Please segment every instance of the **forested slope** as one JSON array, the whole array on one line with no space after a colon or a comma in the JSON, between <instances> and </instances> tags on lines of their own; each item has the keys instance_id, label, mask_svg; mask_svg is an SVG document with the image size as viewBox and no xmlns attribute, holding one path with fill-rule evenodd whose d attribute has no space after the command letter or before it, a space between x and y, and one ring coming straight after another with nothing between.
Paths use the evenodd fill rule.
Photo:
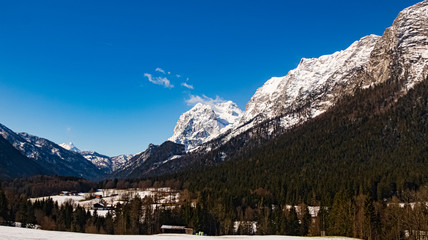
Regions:
<instances>
[{"instance_id":1,"label":"forested slope","mask_svg":"<svg viewBox=\"0 0 428 240\"><path fill-rule=\"evenodd\" d=\"M177 175L166 177L176 179L193 191L207 190L216 196L246 196L252 190L261 188L267 191L273 202L284 203L302 202L313 203L321 201L330 204L335 194L343 189L354 195L362 193L371 195L373 199L389 198L406 190L415 190L428 182L428 128L428 80L423 81L403 97L398 98L403 94L400 82L392 80L374 88L358 91L354 96L343 99L331 110L319 117L282 135L258 148L246 148L240 156L217 166L200 171L188 171Z\"/></svg>"}]
</instances>

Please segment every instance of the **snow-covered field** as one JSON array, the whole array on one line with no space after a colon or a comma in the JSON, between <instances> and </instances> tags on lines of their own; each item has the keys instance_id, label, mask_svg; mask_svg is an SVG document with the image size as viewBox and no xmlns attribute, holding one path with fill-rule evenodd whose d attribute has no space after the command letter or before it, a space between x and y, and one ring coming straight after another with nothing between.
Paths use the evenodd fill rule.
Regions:
<instances>
[{"instance_id":1,"label":"snow-covered field","mask_svg":"<svg viewBox=\"0 0 428 240\"><path fill-rule=\"evenodd\" d=\"M99 189L94 193L92 193L93 197L97 196L101 196L101 198L94 198L88 199L91 193L79 193L78 195L74 196L55 195L36 198L31 198L30 201L41 200L51 198L55 202L62 206L66 202L70 202L70 201L74 204L79 205L89 210L93 213L92 206L96 203L102 203L108 206L114 206L118 203L123 203L127 199L131 199L138 195L142 199L147 196L152 198L156 202L151 206L154 208L160 205L165 204L173 204L177 203L180 197L180 193L176 191L169 188L150 188L146 189L128 189L124 190L118 189ZM97 212L99 216L105 216L109 210L102 210L98 209Z\"/></svg>"},{"instance_id":2,"label":"snow-covered field","mask_svg":"<svg viewBox=\"0 0 428 240\"><path fill-rule=\"evenodd\" d=\"M338 240L349 240L352 238L336 237L303 237L281 236L224 236L218 237L175 234L145 235L110 235L92 234L88 234L65 232L49 231L10 227L0 226L0 240L46 240L50 239L73 240L77 239L82 240L115 240L113 239L124 240L150 239L159 240L183 240L190 239L213 240L229 239L234 240L250 239L253 240L302 240L306 239L323 240L331 239Z\"/></svg>"},{"instance_id":3,"label":"snow-covered field","mask_svg":"<svg viewBox=\"0 0 428 240\"><path fill-rule=\"evenodd\" d=\"M157 203L163 203L176 202L180 196L178 191L173 190L169 188L150 188L148 189L128 189L124 190L118 189L98 189L96 192L92 193L94 196L98 195L102 197L103 200L110 204L113 204L121 201L125 197L130 199L137 195L141 198L143 198L147 196L151 197L156 198ZM85 201L85 199L91 193L80 193L76 196L55 195L36 198L31 198L30 201L41 200L51 198L54 202L58 202L59 206L70 200L83 206L86 204L91 204L99 202L98 198Z\"/></svg>"}]
</instances>

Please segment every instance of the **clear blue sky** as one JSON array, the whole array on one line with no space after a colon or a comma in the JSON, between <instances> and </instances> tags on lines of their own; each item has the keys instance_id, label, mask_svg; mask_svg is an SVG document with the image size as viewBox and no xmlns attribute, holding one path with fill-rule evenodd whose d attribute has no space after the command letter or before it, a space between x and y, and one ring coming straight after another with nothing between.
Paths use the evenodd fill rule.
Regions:
<instances>
[{"instance_id":1,"label":"clear blue sky","mask_svg":"<svg viewBox=\"0 0 428 240\"><path fill-rule=\"evenodd\" d=\"M207 1L139 1L0 1L0 122L15 131L28 133L46 138L58 143L71 141L82 150L92 150L112 156L124 153L134 153L144 150L149 143L159 144L171 136L179 115L192 107L185 102L192 96L218 97L236 102L242 109L258 87L272 76L284 76L290 70L296 67L302 57L317 57L344 49L365 35L374 34L381 35L402 9L418 2L397 0L321 1Z\"/></svg>"}]
</instances>

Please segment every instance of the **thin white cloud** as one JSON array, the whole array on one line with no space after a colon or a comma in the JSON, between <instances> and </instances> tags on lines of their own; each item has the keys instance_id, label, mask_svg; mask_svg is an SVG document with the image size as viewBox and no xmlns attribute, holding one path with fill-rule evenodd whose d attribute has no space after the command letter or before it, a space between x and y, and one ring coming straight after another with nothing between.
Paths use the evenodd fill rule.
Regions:
<instances>
[{"instance_id":1,"label":"thin white cloud","mask_svg":"<svg viewBox=\"0 0 428 240\"><path fill-rule=\"evenodd\" d=\"M178 74L177 75L176 73L176 77L179 78L182 76Z\"/></svg>"},{"instance_id":2,"label":"thin white cloud","mask_svg":"<svg viewBox=\"0 0 428 240\"><path fill-rule=\"evenodd\" d=\"M193 85L188 84L185 82L181 84L183 86L189 89L194 89Z\"/></svg>"},{"instance_id":3,"label":"thin white cloud","mask_svg":"<svg viewBox=\"0 0 428 240\"><path fill-rule=\"evenodd\" d=\"M172 74L170 73L172 72L168 72L168 75Z\"/></svg>"},{"instance_id":4,"label":"thin white cloud","mask_svg":"<svg viewBox=\"0 0 428 240\"><path fill-rule=\"evenodd\" d=\"M160 69L159 67L155 69L155 71L160 72L164 74L165 74L165 72L161 67Z\"/></svg>"},{"instance_id":5,"label":"thin white cloud","mask_svg":"<svg viewBox=\"0 0 428 240\"><path fill-rule=\"evenodd\" d=\"M166 77L153 77L152 74L146 73L144 73L144 76L148 78L149 81L153 83L158 85L162 85L167 88L172 88L174 87Z\"/></svg>"},{"instance_id":6,"label":"thin white cloud","mask_svg":"<svg viewBox=\"0 0 428 240\"><path fill-rule=\"evenodd\" d=\"M190 95L189 99L187 99L185 100L186 104L192 106L192 105L196 105L198 103L206 104L211 106L216 104L226 102L225 100L218 96L214 99L208 97L204 95L200 96L196 95Z\"/></svg>"}]
</instances>

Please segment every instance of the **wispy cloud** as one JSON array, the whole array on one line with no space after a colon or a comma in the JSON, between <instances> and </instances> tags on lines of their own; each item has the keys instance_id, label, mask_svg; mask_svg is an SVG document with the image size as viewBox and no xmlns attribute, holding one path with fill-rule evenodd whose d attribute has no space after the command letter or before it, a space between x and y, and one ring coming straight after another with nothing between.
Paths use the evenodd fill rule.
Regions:
<instances>
[{"instance_id":1,"label":"wispy cloud","mask_svg":"<svg viewBox=\"0 0 428 240\"><path fill-rule=\"evenodd\" d=\"M144 73L144 75L150 82L158 85L162 85L167 88L172 88L174 87L173 82L175 81L179 82L178 81L182 82L180 85L188 89L193 90L194 86L193 85L188 83L189 79L190 78L177 73L172 73L163 68L157 67L154 72L150 73Z\"/></svg>"},{"instance_id":2,"label":"wispy cloud","mask_svg":"<svg viewBox=\"0 0 428 240\"><path fill-rule=\"evenodd\" d=\"M165 77L153 77L152 74L146 73L144 73L144 76L148 78L149 81L153 83L158 85L162 85L167 88L172 88L175 86L171 84L170 80L169 80Z\"/></svg>"},{"instance_id":3,"label":"wispy cloud","mask_svg":"<svg viewBox=\"0 0 428 240\"><path fill-rule=\"evenodd\" d=\"M183 86L189 89L194 89L193 85L188 84L185 82L181 84Z\"/></svg>"},{"instance_id":4,"label":"wispy cloud","mask_svg":"<svg viewBox=\"0 0 428 240\"><path fill-rule=\"evenodd\" d=\"M216 104L226 102L225 100L218 96L217 95L215 99L210 98L205 95L200 96L196 95L190 95L189 99L187 99L185 100L186 104L192 106L192 105L196 105L198 103L206 104L211 106Z\"/></svg>"},{"instance_id":5,"label":"wispy cloud","mask_svg":"<svg viewBox=\"0 0 428 240\"><path fill-rule=\"evenodd\" d=\"M160 69L159 67L155 69L155 71L160 72L164 74L165 74L165 72L161 67Z\"/></svg>"}]
</instances>

